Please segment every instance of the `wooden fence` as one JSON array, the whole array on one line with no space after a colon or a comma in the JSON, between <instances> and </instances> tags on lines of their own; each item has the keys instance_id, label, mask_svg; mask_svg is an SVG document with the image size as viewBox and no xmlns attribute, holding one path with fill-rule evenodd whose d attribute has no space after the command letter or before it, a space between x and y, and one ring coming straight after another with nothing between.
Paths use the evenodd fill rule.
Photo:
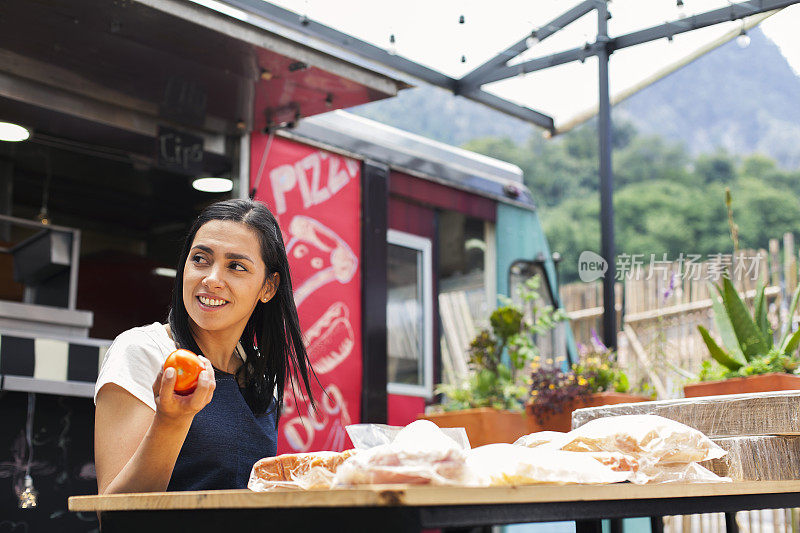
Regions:
<instances>
[{"instance_id":1,"label":"wooden fence","mask_svg":"<svg viewBox=\"0 0 800 533\"><path fill-rule=\"evenodd\" d=\"M689 256L672 261L650 258L618 274L615 290L618 328L618 359L628 372L633 384L646 380L654 387L659 398L679 398L684 381L697 374L703 361L708 359L708 352L696 328L701 324L716 335L716 328L711 310L710 282L718 282L724 269L731 273L738 290L751 302L760 283L765 283L769 320L776 331L786 311L782 296L793 291L797 284L797 262L792 234L784 237L784 257L782 261L778 240L771 240L769 250L741 250L734 256L716 255L701 261ZM602 331L602 281L564 285L561 290L562 302L569 315L573 333L579 344L590 345L593 332Z\"/></svg>"}]
</instances>

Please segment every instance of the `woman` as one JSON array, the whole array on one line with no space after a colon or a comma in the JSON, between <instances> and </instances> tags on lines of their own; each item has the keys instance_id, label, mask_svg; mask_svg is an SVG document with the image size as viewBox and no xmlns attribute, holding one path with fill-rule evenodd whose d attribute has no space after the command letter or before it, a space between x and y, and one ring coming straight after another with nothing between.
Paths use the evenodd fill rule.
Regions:
<instances>
[{"instance_id":1,"label":"woman","mask_svg":"<svg viewBox=\"0 0 800 533\"><path fill-rule=\"evenodd\" d=\"M212 204L203 211L190 229L179 260L167 325L158 323L132 329L119 335L107 352L96 384L95 459L99 494L132 492L245 488L253 464L259 459L276 454L277 425L283 403L284 383L292 365L292 380L299 371L306 392L314 405L309 384L310 365L301 337L282 234L274 217L263 204L249 200L233 199ZM195 392L184 397L174 393L175 370L160 371L168 355L178 347L188 349L200 355L204 365ZM121 298L137 298L145 295L127 294L122 290Z\"/></svg>"}]
</instances>

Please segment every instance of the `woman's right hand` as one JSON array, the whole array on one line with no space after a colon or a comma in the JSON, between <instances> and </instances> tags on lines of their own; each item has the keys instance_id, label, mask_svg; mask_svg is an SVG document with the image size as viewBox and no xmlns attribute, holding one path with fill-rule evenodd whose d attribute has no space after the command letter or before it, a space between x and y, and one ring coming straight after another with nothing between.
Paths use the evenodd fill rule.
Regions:
<instances>
[{"instance_id":1,"label":"woman's right hand","mask_svg":"<svg viewBox=\"0 0 800 533\"><path fill-rule=\"evenodd\" d=\"M211 401L215 387L214 370L209 360L203 356L199 356L204 366L204 370L200 372L196 389L189 395L179 395L174 390L176 379L176 373L174 368L167 368L166 373L162 367L153 385L153 391L157 408L156 415L172 420L191 418Z\"/></svg>"}]
</instances>

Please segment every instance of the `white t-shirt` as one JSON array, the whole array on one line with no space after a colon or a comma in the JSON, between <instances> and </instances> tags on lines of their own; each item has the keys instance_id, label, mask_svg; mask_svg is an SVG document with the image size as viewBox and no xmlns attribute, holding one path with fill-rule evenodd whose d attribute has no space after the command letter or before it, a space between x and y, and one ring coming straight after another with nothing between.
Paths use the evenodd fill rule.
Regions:
<instances>
[{"instance_id":1,"label":"white t-shirt","mask_svg":"<svg viewBox=\"0 0 800 533\"><path fill-rule=\"evenodd\" d=\"M107 350L96 382L94 394L95 405L98 393L105 384L113 383L123 388L155 411L156 407L152 386L167 357L178 347L168 334L165 325L156 322L146 326L136 327L121 333ZM244 360L244 351L237 345L238 356Z\"/></svg>"},{"instance_id":2,"label":"white t-shirt","mask_svg":"<svg viewBox=\"0 0 800 533\"><path fill-rule=\"evenodd\" d=\"M125 389L155 411L156 407L152 386L160 370L170 353L178 349L175 343L169 336L163 324L156 322L146 326L136 327L119 334L106 352L95 386L94 398L96 402L98 392L105 384L113 383Z\"/></svg>"}]
</instances>

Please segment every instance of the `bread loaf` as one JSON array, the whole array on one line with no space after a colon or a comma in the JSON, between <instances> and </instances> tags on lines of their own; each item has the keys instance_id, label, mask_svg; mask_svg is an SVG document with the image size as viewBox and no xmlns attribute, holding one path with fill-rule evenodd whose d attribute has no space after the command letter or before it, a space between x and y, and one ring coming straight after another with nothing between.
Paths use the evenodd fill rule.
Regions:
<instances>
[{"instance_id":1,"label":"bread loaf","mask_svg":"<svg viewBox=\"0 0 800 533\"><path fill-rule=\"evenodd\" d=\"M284 481L294 481L299 477L307 473L311 468L320 467L335 473L337 468L356 451L351 449L340 452L333 452L327 451L292 454L284 454L259 460L253 467L252 475L260 480L269 482Z\"/></svg>"}]
</instances>

